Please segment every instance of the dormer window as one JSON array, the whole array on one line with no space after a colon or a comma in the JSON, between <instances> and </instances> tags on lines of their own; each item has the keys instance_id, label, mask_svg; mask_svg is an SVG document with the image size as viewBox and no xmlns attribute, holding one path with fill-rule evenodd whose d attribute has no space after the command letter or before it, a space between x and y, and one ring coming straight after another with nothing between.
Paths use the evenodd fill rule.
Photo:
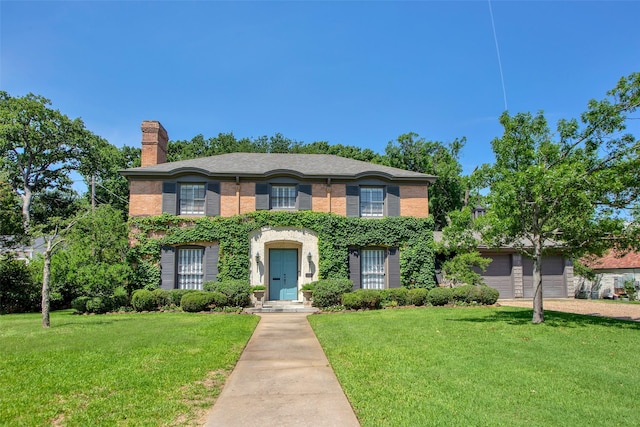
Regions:
<instances>
[{"instance_id":1,"label":"dormer window","mask_svg":"<svg viewBox=\"0 0 640 427\"><path fill-rule=\"evenodd\" d=\"M271 190L271 209L296 209L296 185L272 185Z\"/></svg>"},{"instance_id":2,"label":"dormer window","mask_svg":"<svg viewBox=\"0 0 640 427\"><path fill-rule=\"evenodd\" d=\"M384 217L384 189L381 187L362 187L360 190L360 215L363 217Z\"/></svg>"},{"instance_id":3,"label":"dormer window","mask_svg":"<svg viewBox=\"0 0 640 427\"><path fill-rule=\"evenodd\" d=\"M205 184L180 184L179 215L205 215L205 194L206 196Z\"/></svg>"}]
</instances>

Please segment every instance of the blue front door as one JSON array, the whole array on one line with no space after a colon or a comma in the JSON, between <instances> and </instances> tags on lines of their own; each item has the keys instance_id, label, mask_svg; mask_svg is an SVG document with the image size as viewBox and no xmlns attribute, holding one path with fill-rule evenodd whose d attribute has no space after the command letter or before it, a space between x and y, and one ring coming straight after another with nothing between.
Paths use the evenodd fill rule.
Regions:
<instances>
[{"instance_id":1,"label":"blue front door","mask_svg":"<svg viewBox=\"0 0 640 427\"><path fill-rule=\"evenodd\" d=\"M270 249L269 256L269 300L297 300L297 275L298 271L297 266L298 258L297 249Z\"/></svg>"}]
</instances>

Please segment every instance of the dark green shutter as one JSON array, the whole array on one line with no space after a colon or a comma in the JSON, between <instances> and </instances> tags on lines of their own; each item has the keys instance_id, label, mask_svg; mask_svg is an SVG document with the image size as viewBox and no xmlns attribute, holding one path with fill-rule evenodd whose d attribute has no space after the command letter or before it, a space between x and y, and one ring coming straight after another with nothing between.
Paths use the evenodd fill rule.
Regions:
<instances>
[{"instance_id":1,"label":"dark green shutter","mask_svg":"<svg viewBox=\"0 0 640 427\"><path fill-rule=\"evenodd\" d=\"M162 213L168 213L173 215L177 215L177 184L174 182L163 182L162 189Z\"/></svg>"},{"instance_id":2,"label":"dark green shutter","mask_svg":"<svg viewBox=\"0 0 640 427\"><path fill-rule=\"evenodd\" d=\"M161 257L160 261L161 275L161 288L168 290L175 289L176 271L175 272L176 264L176 248L169 246L163 246L161 249Z\"/></svg>"},{"instance_id":3,"label":"dark green shutter","mask_svg":"<svg viewBox=\"0 0 640 427\"><path fill-rule=\"evenodd\" d=\"M312 186L307 184L302 184L297 186L297 194L298 210L312 210Z\"/></svg>"},{"instance_id":4,"label":"dark green shutter","mask_svg":"<svg viewBox=\"0 0 640 427\"><path fill-rule=\"evenodd\" d=\"M351 217L360 217L360 207L359 186L346 186L346 216Z\"/></svg>"},{"instance_id":5,"label":"dark green shutter","mask_svg":"<svg viewBox=\"0 0 640 427\"><path fill-rule=\"evenodd\" d=\"M386 190L386 206L387 216L391 217L395 217L400 216L400 191L398 186L389 186Z\"/></svg>"},{"instance_id":6,"label":"dark green shutter","mask_svg":"<svg viewBox=\"0 0 640 427\"><path fill-rule=\"evenodd\" d=\"M220 182L210 182L207 183L205 207L205 215L210 216L220 216Z\"/></svg>"},{"instance_id":7,"label":"dark green shutter","mask_svg":"<svg viewBox=\"0 0 640 427\"><path fill-rule=\"evenodd\" d=\"M353 289L355 290L361 288L361 269L360 250L357 248L349 248L349 279L353 281Z\"/></svg>"},{"instance_id":8,"label":"dark green shutter","mask_svg":"<svg viewBox=\"0 0 640 427\"><path fill-rule=\"evenodd\" d=\"M389 288L396 288L401 286L400 270L399 253L399 248L389 248L387 258L388 282Z\"/></svg>"},{"instance_id":9,"label":"dark green shutter","mask_svg":"<svg viewBox=\"0 0 640 427\"><path fill-rule=\"evenodd\" d=\"M217 279L218 270L218 266L219 248L218 244L214 244L204 248L204 282L213 281Z\"/></svg>"},{"instance_id":10,"label":"dark green shutter","mask_svg":"<svg viewBox=\"0 0 640 427\"><path fill-rule=\"evenodd\" d=\"M255 206L256 210L269 210L270 206L269 205L269 185L264 183L257 183L255 186L256 193L255 200Z\"/></svg>"}]
</instances>

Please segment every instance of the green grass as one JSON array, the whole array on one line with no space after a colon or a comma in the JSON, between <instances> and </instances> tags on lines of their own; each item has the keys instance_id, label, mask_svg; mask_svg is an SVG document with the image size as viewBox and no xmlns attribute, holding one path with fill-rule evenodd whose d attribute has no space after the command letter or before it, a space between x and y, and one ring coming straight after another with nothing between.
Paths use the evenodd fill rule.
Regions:
<instances>
[{"instance_id":1,"label":"green grass","mask_svg":"<svg viewBox=\"0 0 640 427\"><path fill-rule=\"evenodd\" d=\"M637 400L640 395L640 371L637 366L640 350L640 323L546 311L543 325L531 325L531 310L503 307L499 308L443 308L388 310L310 316L309 320L363 426L420 426L425 425L488 426L550 425L557 426L629 426L638 424Z\"/></svg>"},{"instance_id":2,"label":"green grass","mask_svg":"<svg viewBox=\"0 0 640 427\"><path fill-rule=\"evenodd\" d=\"M234 365L259 320L257 316L235 315L212 315L177 313L163 313L77 316L66 311L52 313L50 330L42 329L38 314L0 316L0 425L23 426L56 425L75 426L104 425L193 425L212 404L221 389L222 383Z\"/></svg>"}]
</instances>

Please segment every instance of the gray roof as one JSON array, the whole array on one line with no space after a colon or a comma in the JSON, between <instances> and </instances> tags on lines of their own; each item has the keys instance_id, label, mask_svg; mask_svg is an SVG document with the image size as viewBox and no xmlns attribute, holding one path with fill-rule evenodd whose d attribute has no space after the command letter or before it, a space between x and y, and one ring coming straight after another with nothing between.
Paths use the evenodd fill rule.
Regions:
<instances>
[{"instance_id":1,"label":"gray roof","mask_svg":"<svg viewBox=\"0 0 640 427\"><path fill-rule=\"evenodd\" d=\"M435 182L436 176L340 157L335 155L315 154L243 153L229 153L215 156L165 163L152 166L132 168L121 171L124 176L131 177L171 177L188 174L202 174L207 176L228 177L268 177L276 175L292 175L302 178L316 178L353 179L368 177L377 177L392 180L431 182Z\"/></svg>"}]
</instances>

